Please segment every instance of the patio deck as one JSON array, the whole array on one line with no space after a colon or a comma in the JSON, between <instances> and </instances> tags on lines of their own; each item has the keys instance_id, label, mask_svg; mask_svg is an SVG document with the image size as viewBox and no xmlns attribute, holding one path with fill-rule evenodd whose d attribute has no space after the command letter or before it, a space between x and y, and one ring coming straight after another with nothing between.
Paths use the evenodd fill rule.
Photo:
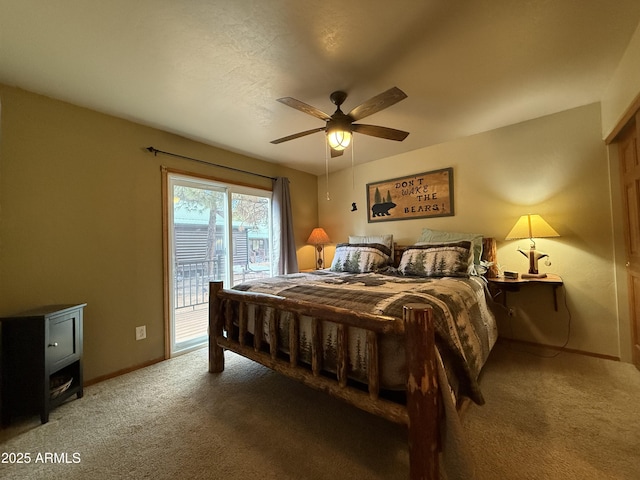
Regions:
<instances>
[{"instance_id":1,"label":"patio deck","mask_svg":"<svg viewBox=\"0 0 640 480\"><path fill-rule=\"evenodd\" d=\"M177 344L203 335L207 335L208 319L208 303L176 309L175 314L175 340Z\"/></svg>"}]
</instances>

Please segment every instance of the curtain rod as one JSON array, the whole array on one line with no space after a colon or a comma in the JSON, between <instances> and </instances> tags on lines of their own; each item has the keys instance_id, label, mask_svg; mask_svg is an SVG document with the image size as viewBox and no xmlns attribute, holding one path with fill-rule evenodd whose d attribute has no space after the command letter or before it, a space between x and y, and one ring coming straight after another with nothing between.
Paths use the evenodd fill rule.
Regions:
<instances>
[{"instance_id":1,"label":"curtain rod","mask_svg":"<svg viewBox=\"0 0 640 480\"><path fill-rule=\"evenodd\" d=\"M277 178L269 176L256 173L227 166L209 162L202 160L182 155L164 151L159 150L151 146L150 146L145 149L155 155L156 157L158 153L171 156L185 159L208 165L222 168L238 172L252 175L273 180Z\"/></svg>"}]
</instances>

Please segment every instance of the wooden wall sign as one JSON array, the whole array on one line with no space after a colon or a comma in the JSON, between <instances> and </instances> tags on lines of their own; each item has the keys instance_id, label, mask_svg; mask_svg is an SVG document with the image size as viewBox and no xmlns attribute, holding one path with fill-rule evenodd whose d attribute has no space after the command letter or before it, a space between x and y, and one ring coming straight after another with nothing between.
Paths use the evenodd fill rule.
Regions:
<instances>
[{"instance_id":1,"label":"wooden wall sign","mask_svg":"<svg viewBox=\"0 0 640 480\"><path fill-rule=\"evenodd\" d=\"M454 216L453 179L453 168L448 168L367 184L367 196L368 218L369 223L430 217Z\"/></svg>"}]
</instances>

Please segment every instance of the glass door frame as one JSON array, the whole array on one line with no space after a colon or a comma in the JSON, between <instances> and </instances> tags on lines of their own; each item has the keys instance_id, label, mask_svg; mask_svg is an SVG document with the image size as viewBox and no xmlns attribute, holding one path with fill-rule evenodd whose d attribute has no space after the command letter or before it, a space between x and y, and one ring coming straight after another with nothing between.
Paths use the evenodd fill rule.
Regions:
<instances>
[{"instance_id":1,"label":"glass door frame","mask_svg":"<svg viewBox=\"0 0 640 480\"><path fill-rule=\"evenodd\" d=\"M229 254L232 248L230 232L230 223L229 187L219 182L195 176L176 173L168 173L168 180L167 217L168 231L167 239L169 245L167 258L169 291L169 346L171 356L187 353L195 349L201 348L206 341L207 335L206 331L200 336L177 342L177 333L176 313L179 307L177 303L178 282L177 233L177 225L175 215L175 193L176 187L184 187L195 190L204 190L221 194L222 204L216 210L216 215L222 216L222 243L219 245L225 253L218 258L222 260L218 266L222 271L222 275L218 279L229 285L231 277L231 266ZM193 298L192 292L198 289L197 296L204 295L208 287L209 275L211 271L207 265L208 261L188 263L189 268L183 272L182 282L187 284L188 301L183 297L183 303L202 313L202 309L197 309L203 302L192 304ZM195 289L193 283L193 272L196 280ZM218 241L214 237L213 242L217 245Z\"/></svg>"},{"instance_id":2,"label":"glass door frame","mask_svg":"<svg viewBox=\"0 0 640 480\"><path fill-rule=\"evenodd\" d=\"M175 283L174 271L174 241L171 234L173 230L173 190L170 178L179 178L196 183L201 182L205 184L209 183L218 188L225 189L226 197L224 204L226 222L225 229L225 237L226 249L224 275L223 281L226 287L232 285L233 265L232 258L233 246L232 211L231 198L234 193L259 195L270 196L271 189L252 185L242 184L194 173L177 170L162 166L162 192L163 256L163 302L165 333L165 359L199 348L206 346L201 343L192 347L177 352L173 352L174 334L174 322L173 299ZM269 210L269 238L271 243L272 233L272 221L271 214ZM273 273L273 264L271 263L270 277Z\"/></svg>"}]
</instances>

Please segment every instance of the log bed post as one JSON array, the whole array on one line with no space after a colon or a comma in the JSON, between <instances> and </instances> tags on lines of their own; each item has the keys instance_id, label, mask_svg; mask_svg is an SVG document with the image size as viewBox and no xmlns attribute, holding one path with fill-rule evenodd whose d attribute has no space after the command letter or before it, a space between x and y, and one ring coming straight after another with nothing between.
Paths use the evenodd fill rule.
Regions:
<instances>
[{"instance_id":1,"label":"log bed post","mask_svg":"<svg viewBox=\"0 0 640 480\"><path fill-rule=\"evenodd\" d=\"M217 293L223 288L223 283L218 281L216 282L209 282L209 368L209 373L218 373L224 370L224 349L217 344L217 337L223 334L223 318L221 318L220 300Z\"/></svg>"},{"instance_id":2,"label":"log bed post","mask_svg":"<svg viewBox=\"0 0 640 480\"><path fill-rule=\"evenodd\" d=\"M403 318L405 323L406 341L406 353L408 372L407 389L408 433L410 460L410 480L435 480L439 478L439 422L433 420L439 418L438 413L439 392L435 348L435 331L431 309L425 305L419 304L410 304L403 307Z\"/></svg>"}]
</instances>

